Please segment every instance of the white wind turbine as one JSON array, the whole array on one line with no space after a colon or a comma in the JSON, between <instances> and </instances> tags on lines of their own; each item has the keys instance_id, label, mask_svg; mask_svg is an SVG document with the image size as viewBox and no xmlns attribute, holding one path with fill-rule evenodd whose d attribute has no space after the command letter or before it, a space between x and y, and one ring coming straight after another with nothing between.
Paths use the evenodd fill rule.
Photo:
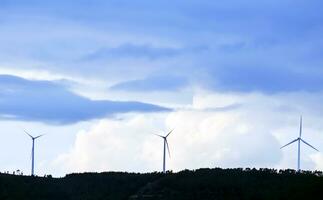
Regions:
<instances>
[{"instance_id":1,"label":"white wind turbine","mask_svg":"<svg viewBox=\"0 0 323 200\"><path fill-rule=\"evenodd\" d=\"M24 129L24 131L32 140L32 165L31 172L31 176L34 176L34 152L35 140L41 137L42 136L44 135L42 134L43 135L39 135L35 137L34 137L26 131Z\"/></svg>"},{"instance_id":2,"label":"white wind turbine","mask_svg":"<svg viewBox=\"0 0 323 200\"><path fill-rule=\"evenodd\" d=\"M163 173L166 173L166 147L169 154L169 158L170 156L170 152L168 143L167 138L174 130L173 130L171 131L165 136L160 135L156 134L154 134L162 138L163 138L164 145L163 152Z\"/></svg>"},{"instance_id":3,"label":"white wind turbine","mask_svg":"<svg viewBox=\"0 0 323 200\"><path fill-rule=\"evenodd\" d=\"M298 173L300 170L300 162L301 146L300 148L301 142L302 142L315 150L318 151L317 149L308 143L304 140L302 138L302 115L300 118L300 128L299 137L285 145L281 147L281 149L295 142L298 142L298 154L297 169Z\"/></svg>"}]
</instances>

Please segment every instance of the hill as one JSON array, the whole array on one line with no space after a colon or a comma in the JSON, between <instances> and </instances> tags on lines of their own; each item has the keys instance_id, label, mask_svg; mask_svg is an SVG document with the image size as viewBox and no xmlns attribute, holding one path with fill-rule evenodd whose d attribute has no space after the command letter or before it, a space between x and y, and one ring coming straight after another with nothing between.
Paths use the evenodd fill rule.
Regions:
<instances>
[{"instance_id":1,"label":"hill","mask_svg":"<svg viewBox=\"0 0 323 200\"><path fill-rule=\"evenodd\" d=\"M169 172L165 175L160 173L151 173L143 174L114 172L96 173L71 174L62 178L40 177L19 176L4 174L0 174L0 200L13 200L17 199L30 200L103 200L137 200L141 199L180 200L243 199L306 199L317 199L322 196L323 180L323 173L317 171L313 172L305 171L298 173L292 170L254 169L201 169L192 171L186 170L176 173Z\"/></svg>"}]
</instances>

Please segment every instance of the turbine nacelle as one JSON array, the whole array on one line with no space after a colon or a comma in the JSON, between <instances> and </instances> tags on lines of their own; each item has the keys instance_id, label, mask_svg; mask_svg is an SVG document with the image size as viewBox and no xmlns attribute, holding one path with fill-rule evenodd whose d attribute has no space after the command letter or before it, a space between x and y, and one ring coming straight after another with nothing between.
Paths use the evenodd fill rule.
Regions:
<instances>
[{"instance_id":1,"label":"turbine nacelle","mask_svg":"<svg viewBox=\"0 0 323 200\"><path fill-rule=\"evenodd\" d=\"M175 129L171 130L166 136L158 135L160 134L155 134L155 135L160 137L164 139L168 139L167 138L174 130Z\"/></svg>"},{"instance_id":2,"label":"turbine nacelle","mask_svg":"<svg viewBox=\"0 0 323 200\"><path fill-rule=\"evenodd\" d=\"M43 136L44 134L39 135L35 137L30 134L25 130L24 131L32 140L32 148L31 155L32 153L31 157L32 155L32 161L31 172L31 176L34 176L34 146L35 140Z\"/></svg>"},{"instance_id":3,"label":"turbine nacelle","mask_svg":"<svg viewBox=\"0 0 323 200\"><path fill-rule=\"evenodd\" d=\"M320 151L314 147L301 138L298 138L285 145L280 148L281 149L285 148L285 147L290 145L291 144L295 142L300 141L307 145L313 149L317 151Z\"/></svg>"},{"instance_id":4,"label":"turbine nacelle","mask_svg":"<svg viewBox=\"0 0 323 200\"><path fill-rule=\"evenodd\" d=\"M298 142L298 163L297 168L299 172L300 170L300 146L301 142L302 142L313 149L317 151L320 151L314 147L304 140L302 138L302 115L300 118L300 128L299 137L288 143L280 148L281 149L286 147L294 143L294 142Z\"/></svg>"},{"instance_id":5,"label":"turbine nacelle","mask_svg":"<svg viewBox=\"0 0 323 200\"><path fill-rule=\"evenodd\" d=\"M35 137L30 134L26 131L24 130L25 133L33 140L34 140L41 137L45 135L46 134L42 134Z\"/></svg>"},{"instance_id":6,"label":"turbine nacelle","mask_svg":"<svg viewBox=\"0 0 323 200\"><path fill-rule=\"evenodd\" d=\"M166 173L166 149L166 147L169 155L169 157L171 157L169 145L167 139L167 138L174 130L175 129L171 130L166 136L164 136L157 134L154 135L161 137L163 139L164 143L163 158L163 173Z\"/></svg>"}]
</instances>

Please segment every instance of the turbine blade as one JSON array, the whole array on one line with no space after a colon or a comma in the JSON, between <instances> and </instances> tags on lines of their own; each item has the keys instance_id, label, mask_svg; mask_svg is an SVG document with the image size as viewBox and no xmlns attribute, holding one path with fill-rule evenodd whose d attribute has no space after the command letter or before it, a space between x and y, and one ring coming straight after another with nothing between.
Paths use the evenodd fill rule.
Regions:
<instances>
[{"instance_id":1,"label":"turbine blade","mask_svg":"<svg viewBox=\"0 0 323 200\"><path fill-rule=\"evenodd\" d=\"M45 135L46 134L41 134L43 135L40 135L34 138L35 139L39 138Z\"/></svg>"},{"instance_id":2,"label":"turbine blade","mask_svg":"<svg viewBox=\"0 0 323 200\"><path fill-rule=\"evenodd\" d=\"M296 139L285 145L280 148L281 149L299 140L299 138Z\"/></svg>"},{"instance_id":3,"label":"turbine blade","mask_svg":"<svg viewBox=\"0 0 323 200\"><path fill-rule=\"evenodd\" d=\"M314 147L302 139L301 140L301 141L310 147L317 151L320 151Z\"/></svg>"},{"instance_id":4,"label":"turbine blade","mask_svg":"<svg viewBox=\"0 0 323 200\"><path fill-rule=\"evenodd\" d=\"M23 131L33 139L34 137L25 130Z\"/></svg>"},{"instance_id":5,"label":"turbine blade","mask_svg":"<svg viewBox=\"0 0 323 200\"><path fill-rule=\"evenodd\" d=\"M171 157L169 145L167 139L165 138L167 148L169 156L170 157Z\"/></svg>"},{"instance_id":6,"label":"turbine blade","mask_svg":"<svg viewBox=\"0 0 323 200\"><path fill-rule=\"evenodd\" d=\"M153 134L162 138L166 138L164 136L157 134Z\"/></svg>"},{"instance_id":7,"label":"turbine blade","mask_svg":"<svg viewBox=\"0 0 323 200\"><path fill-rule=\"evenodd\" d=\"M174 130L174 129L170 131L165 137L167 138Z\"/></svg>"}]
</instances>

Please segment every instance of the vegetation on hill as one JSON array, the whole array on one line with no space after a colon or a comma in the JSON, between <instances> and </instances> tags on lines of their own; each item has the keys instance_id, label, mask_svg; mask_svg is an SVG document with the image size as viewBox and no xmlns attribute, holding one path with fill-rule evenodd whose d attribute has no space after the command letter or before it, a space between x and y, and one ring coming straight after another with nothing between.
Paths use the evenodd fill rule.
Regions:
<instances>
[{"instance_id":1,"label":"vegetation on hill","mask_svg":"<svg viewBox=\"0 0 323 200\"><path fill-rule=\"evenodd\" d=\"M62 178L40 177L18 176L4 174L0 174L0 200L13 200L17 199L30 200L103 200L155 199L168 200L203 200L226 199L285 199L318 199L322 196L323 180L323 173L318 171L312 172L306 171L299 173L292 170L254 169L217 169L201 169L193 171L186 170L176 173L167 173L166 175L159 173L150 173L144 174L112 172L104 173L94 173L72 174Z\"/></svg>"}]
</instances>

